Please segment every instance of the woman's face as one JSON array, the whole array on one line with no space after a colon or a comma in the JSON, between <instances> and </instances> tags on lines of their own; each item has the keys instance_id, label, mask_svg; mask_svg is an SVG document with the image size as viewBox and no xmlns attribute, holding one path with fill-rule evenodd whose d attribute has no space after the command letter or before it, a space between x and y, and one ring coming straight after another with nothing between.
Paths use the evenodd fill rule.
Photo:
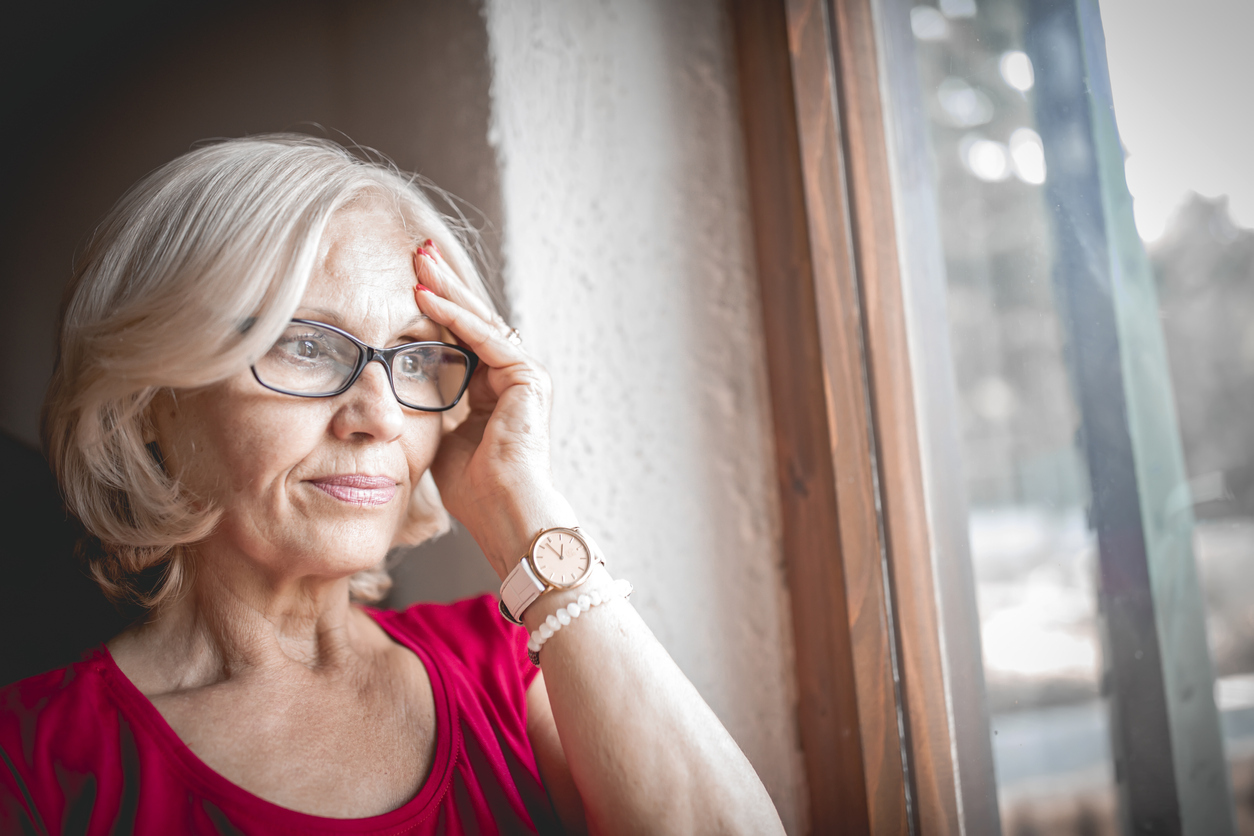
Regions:
<instances>
[{"instance_id":1,"label":"woman's face","mask_svg":"<svg viewBox=\"0 0 1254 836\"><path fill-rule=\"evenodd\" d=\"M271 391L258 384L249 369L205 390L167 394L153 402L154 425L167 468L198 498L222 510L221 523L199 549L207 560L244 558L278 583L284 578L312 575L338 578L379 564L407 514L410 495L435 456L441 435L441 415L404 408L395 399L382 366L372 361L348 391L333 398L300 398ZM369 205L341 211L328 226L307 292L295 317L331 324L376 347L441 338L440 328L420 314L414 299L413 244L391 212Z\"/></svg>"}]
</instances>

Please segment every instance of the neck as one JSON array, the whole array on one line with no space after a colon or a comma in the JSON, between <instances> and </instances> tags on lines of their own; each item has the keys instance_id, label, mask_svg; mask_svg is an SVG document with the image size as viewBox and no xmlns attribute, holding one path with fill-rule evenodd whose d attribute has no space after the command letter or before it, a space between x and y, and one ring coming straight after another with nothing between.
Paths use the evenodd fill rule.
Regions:
<instances>
[{"instance_id":1,"label":"neck","mask_svg":"<svg viewBox=\"0 0 1254 836\"><path fill-rule=\"evenodd\" d=\"M348 579L313 576L283 577L264 572L245 560L213 559L203 554L191 555L191 581L184 593L152 614L149 619L109 643L115 658L141 691L151 695L205 686L254 673L296 670L333 674L346 668L368 648L373 637L369 620L349 603Z\"/></svg>"}]
</instances>

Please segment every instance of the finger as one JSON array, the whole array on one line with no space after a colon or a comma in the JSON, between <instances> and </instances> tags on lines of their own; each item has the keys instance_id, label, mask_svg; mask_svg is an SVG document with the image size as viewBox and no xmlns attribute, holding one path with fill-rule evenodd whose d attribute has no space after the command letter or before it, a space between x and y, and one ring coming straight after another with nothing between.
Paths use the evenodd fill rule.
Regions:
<instances>
[{"instance_id":1,"label":"finger","mask_svg":"<svg viewBox=\"0 0 1254 836\"><path fill-rule=\"evenodd\" d=\"M510 327L490 303L470 290L446 261L435 243L429 239L426 243L415 252L415 270L417 275L431 279L436 286L431 289L474 313L484 320L493 324L503 333L507 335L514 333Z\"/></svg>"},{"instance_id":2,"label":"finger","mask_svg":"<svg viewBox=\"0 0 1254 836\"><path fill-rule=\"evenodd\" d=\"M484 363L491 367L500 368L530 361L520 347L510 342L500 329L482 317L433 291L420 290L415 294L420 311L438 323L446 327L467 347L474 351Z\"/></svg>"},{"instance_id":3,"label":"finger","mask_svg":"<svg viewBox=\"0 0 1254 836\"><path fill-rule=\"evenodd\" d=\"M414 254L414 268L420 282L438 294L473 312L481 318L488 321L503 321L483 299L470 292L442 256L434 242L429 239Z\"/></svg>"}]
</instances>

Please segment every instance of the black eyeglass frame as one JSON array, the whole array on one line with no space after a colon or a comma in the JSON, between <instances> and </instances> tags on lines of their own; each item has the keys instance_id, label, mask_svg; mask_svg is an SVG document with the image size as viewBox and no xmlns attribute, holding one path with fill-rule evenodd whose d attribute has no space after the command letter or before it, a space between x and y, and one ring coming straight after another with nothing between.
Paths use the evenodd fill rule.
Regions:
<instances>
[{"instance_id":1,"label":"black eyeglass frame","mask_svg":"<svg viewBox=\"0 0 1254 836\"><path fill-rule=\"evenodd\" d=\"M346 392L355 384L370 362L377 361L384 367L390 387L397 402L408 408L424 412L443 412L453 408L465 393L479 362L478 356L472 351L463 347L439 341L424 341L408 343L390 348L380 349L367 344L342 329L317 321L292 318L291 323L313 326L333 332L351 341L358 348L358 361L347 382L334 392L313 394L291 391L267 383L261 379L255 364L250 367L254 377L260 385L267 389L283 394L307 398L326 398L335 397ZM395 389L391 364L394 357L404 351L422 346L439 346L451 349L464 355L467 360L465 376L457 394L448 405L441 407L423 407L414 405L402 399Z\"/></svg>"}]
</instances>

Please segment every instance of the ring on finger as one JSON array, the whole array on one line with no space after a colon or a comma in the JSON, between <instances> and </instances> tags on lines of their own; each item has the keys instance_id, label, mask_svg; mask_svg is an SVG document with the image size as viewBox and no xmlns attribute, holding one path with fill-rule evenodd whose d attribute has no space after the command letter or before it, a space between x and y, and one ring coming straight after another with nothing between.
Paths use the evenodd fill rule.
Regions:
<instances>
[{"instance_id":1,"label":"ring on finger","mask_svg":"<svg viewBox=\"0 0 1254 836\"><path fill-rule=\"evenodd\" d=\"M505 337L506 341L515 346L520 346L523 341L520 333L517 328L510 328Z\"/></svg>"}]
</instances>

